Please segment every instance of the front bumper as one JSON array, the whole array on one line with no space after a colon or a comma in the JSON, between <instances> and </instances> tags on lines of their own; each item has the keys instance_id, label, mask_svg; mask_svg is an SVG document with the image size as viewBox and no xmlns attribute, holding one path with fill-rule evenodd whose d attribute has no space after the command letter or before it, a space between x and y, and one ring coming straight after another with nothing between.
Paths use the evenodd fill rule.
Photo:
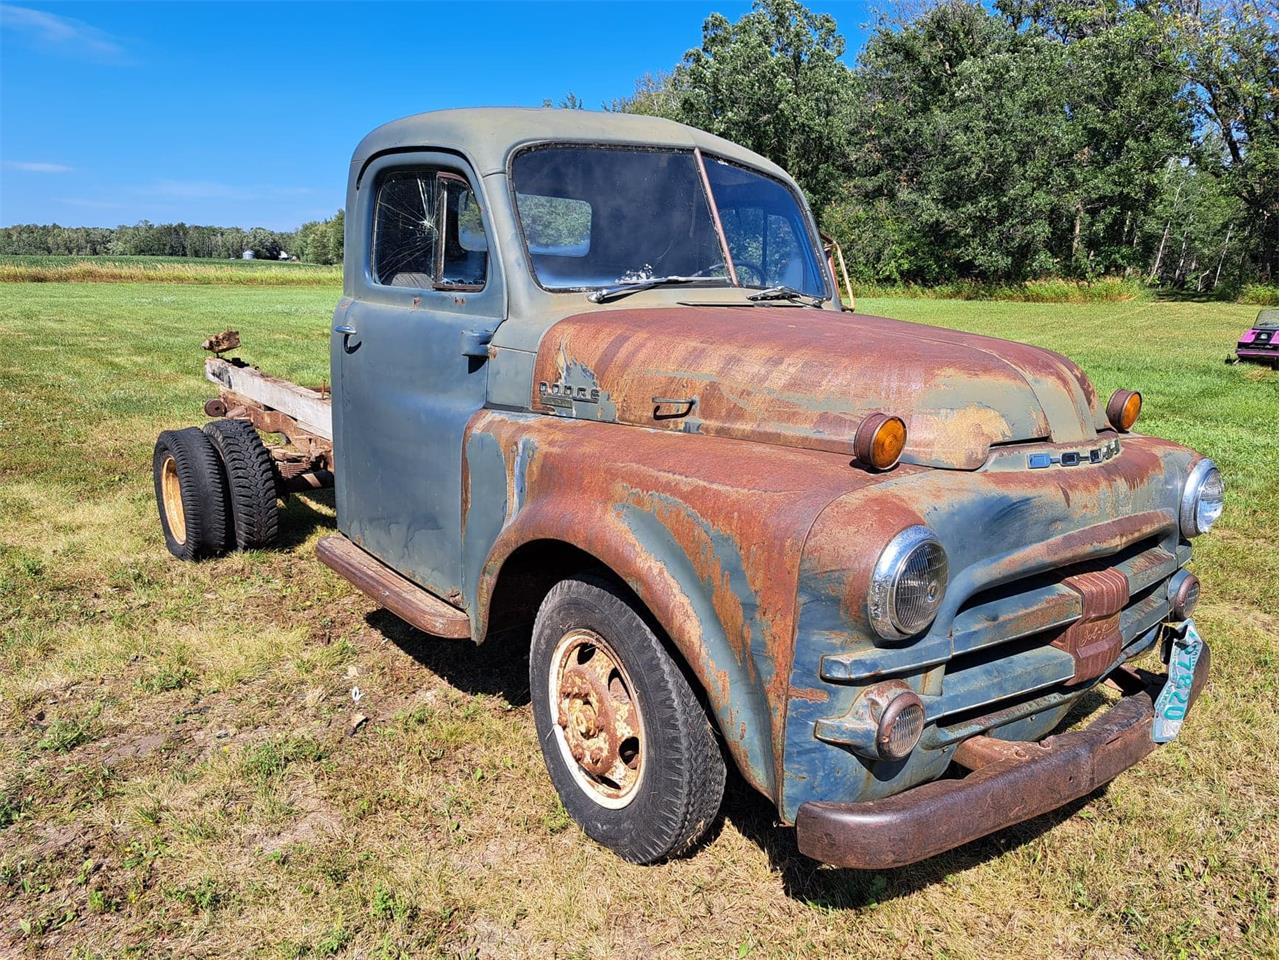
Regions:
<instances>
[{"instance_id":1,"label":"front bumper","mask_svg":"<svg viewBox=\"0 0 1280 960\"><path fill-rule=\"evenodd\" d=\"M1101 787L1154 750L1152 738L1153 703L1166 678L1119 667L1110 678L1125 696L1085 730L1051 736L1040 742L1005 741L985 736L972 737L958 748L954 760L973 771L963 778L930 782L882 799L851 803L809 802L800 805L795 824L800 852L813 859L845 867L880 869L906 866L1058 808ZM1193 703L1207 681L1210 659L1207 643L1196 668L1190 699Z\"/></svg>"}]
</instances>

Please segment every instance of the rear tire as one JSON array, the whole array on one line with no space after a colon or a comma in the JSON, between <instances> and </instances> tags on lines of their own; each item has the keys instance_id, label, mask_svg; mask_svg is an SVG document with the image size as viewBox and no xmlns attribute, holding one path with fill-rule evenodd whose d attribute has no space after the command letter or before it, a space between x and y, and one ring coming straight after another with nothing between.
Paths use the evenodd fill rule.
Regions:
<instances>
[{"instance_id":1,"label":"rear tire","mask_svg":"<svg viewBox=\"0 0 1280 960\"><path fill-rule=\"evenodd\" d=\"M217 453L209 439L199 429L192 427L179 430L162 432L157 439L153 455L153 475L157 505L167 548L176 557L189 562L225 552L228 536L227 490Z\"/></svg>"},{"instance_id":2,"label":"rear tire","mask_svg":"<svg viewBox=\"0 0 1280 960\"><path fill-rule=\"evenodd\" d=\"M231 513L231 538L238 549L253 549L267 546L277 539L279 522L277 472L271 455L252 424L245 421L222 419L207 422L202 429L216 449L227 479Z\"/></svg>"},{"instance_id":3,"label":"rear tire","mask_svg":"<svg viewBox=\"0 0 1280 960\"><path fill-rule=\"evenodd\" d=\"M696 845L717 817L723 796L726 769L712 725L685 676L623 592L611 582L586 575L561 581L546 595L535 621L530 659L530 687L536 727L546 766L566 812L592 838L630 862L648 864L684 854Z\"/></svg>"}]
</instances>

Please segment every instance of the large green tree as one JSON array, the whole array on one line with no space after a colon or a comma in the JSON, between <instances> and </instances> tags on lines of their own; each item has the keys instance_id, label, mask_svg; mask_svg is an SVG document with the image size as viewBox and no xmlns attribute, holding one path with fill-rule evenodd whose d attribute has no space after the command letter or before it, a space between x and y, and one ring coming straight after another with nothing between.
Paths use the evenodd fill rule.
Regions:
<instances>
[{"instance_id":1,"label":"large green tree","mask_svg":"<svg viewBox=\"0 0 1280 960\"><path fill-rule=\"evenodd\" d=\"M1174 8L1170 16L1194 105L1199 136L1191 156L1198 170L1217 179L1223 192L1238 198L1243 209L1232 221L1237 246L1227 252L1243 274L1275 279L1277 262L1277 140L1277 23L1274 4L1262 5L1251 0L1213 0L1202 6L1200 2Z\"/></svg>"},{"instance_id":2,"label":"large green tree","mask_svg":"<svg viewBox=\"0 0 1280 960\"><path fill-rule=\"evenodd\" d=\"M704 22L701 47L689 51L671 74L643 77L632 97L613 102L613 109L662 115L705 129L766 155L790 171L818 208L836 195L847 170L847 141L852 92L849 69L841 59L846 47L832 16L811 12L795 0L756 0L751 11L734 23L714 12Z\"/></svg>"},{"instance_id":3,"label":"large green tree","mask_svg":"<svg viewBox=\"0 0 1280 960\"><path fill-rule=\"evenodd\" d=\"M1073 4L1037 3L1032 20L1019 6L995 14L976 4L953 2L936 6L912 22L881 25L858 61L852 176L831 227L852 247L861 273L929 282L959 277L1002 280L1054 273L1087 276L1136 268L1142 254L1134 242L1157 194L1162 170L1185 142L1188 129L1177 62L1164 43L1159 24L1141 11L1093 8L1096 13L1083 13Z\"/></svg>"}]
</instances>

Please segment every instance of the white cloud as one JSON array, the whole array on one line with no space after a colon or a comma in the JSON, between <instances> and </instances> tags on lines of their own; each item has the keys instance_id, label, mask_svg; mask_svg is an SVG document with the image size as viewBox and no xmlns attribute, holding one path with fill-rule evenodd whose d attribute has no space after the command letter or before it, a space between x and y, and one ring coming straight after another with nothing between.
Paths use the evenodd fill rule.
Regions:
<instances>
[{"instance_id":1,"label":"white cloud","mask_svg":"<svg viewBox=\"0 0 1280 960\"><path fill-rule=\"evenodd\" d=\"M0 2L0 25L5 31L25 35L36 47L46 51L106 63L121 64L129 61L124 47L109 34L83 21L47 12Z\"/></svg>"},{"instance_id":2,"label":"white cloud","mask_svg":"<svg viewBox=\"0 0 1280 960\"><path fill-rule=\"evenodd\" d=\"M40 173L50 173L54 174L71 172L73 168L67 165L55 163L22 161L6 161L4 166L25 172Z\"/></svg>"}]
</instances>

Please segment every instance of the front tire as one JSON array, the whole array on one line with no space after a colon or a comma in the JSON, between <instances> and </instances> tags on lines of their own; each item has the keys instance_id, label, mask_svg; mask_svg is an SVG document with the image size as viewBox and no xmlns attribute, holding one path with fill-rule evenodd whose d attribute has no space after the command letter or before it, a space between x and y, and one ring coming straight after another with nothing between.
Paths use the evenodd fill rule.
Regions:
<instances>
[{"instance_id":1,"label":"front tire","mask_svg":"<svg viewBox=\"0 0 1280 960\"><path fill-rule=\"evenodd\" d=\"M633 863L649 864L686 853L702 838L718 813L723 796L726 769L712 726L688 681L647 624L617 586L603 579L582 575L559 582L545 597L535 621L530 659L530 687L536 728L547 769L567 812L590 837Z\"/></svg>"}]
</instances>

